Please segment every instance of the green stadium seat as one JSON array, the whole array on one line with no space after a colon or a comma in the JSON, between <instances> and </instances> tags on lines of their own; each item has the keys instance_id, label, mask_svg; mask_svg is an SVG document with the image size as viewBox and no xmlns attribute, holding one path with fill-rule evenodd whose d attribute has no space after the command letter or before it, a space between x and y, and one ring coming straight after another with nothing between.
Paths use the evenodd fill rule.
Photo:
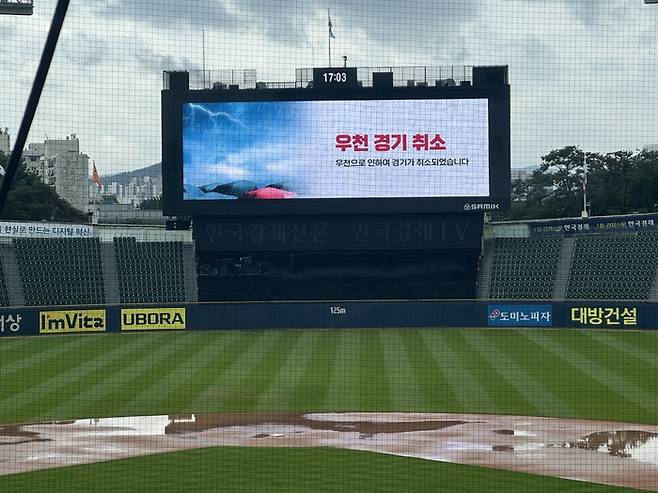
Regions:
<instances>
[{"instance_id":1,"label":"green stadium seat","mask_svg":"<svg viewBox=\"0 0 658 493\"><path fill-rule=\"evenodd\" d=\"M644 300L648 299L658 264L658 243L653 234L639 233L621 234L590 235L577 238L571 265L570 274L567 290L567 299L603 299Z\"/></svg>"},{"instance_id":2,"label":"green stadium seat","mask_svg":"<svg viewBox=\"0 0 658 493\"><path fill-rule=\"evenodd\" d=\"M559 235L551 237L513 238L496 238L494 245L491 278L490 297L496 299L551 299L562 239Z\"/></svg>"},{"instance_id":3,"label":"green stadium seat","mask_svg":"<svg viewBox=\"0 0 658 493\"><path fill-rule=\"evenodd\" d=\"M135 238L119 237L114 240L120 288L119 292L121 302L134 303L178 302L185 300L183 253L183 242L137 242Z\"/></svg>"},{"instance_id":4,"label":"green stadium seat","mask_svg":"<svg viewBox=\"0 0 658 493\"><path fill-rule=\"evenodd\" d=\"M24 293L26 305L60 305L101 303L105 302L102 261L99 238L14 238L12 242L15 252Z\"/></svg>"}]
</instances>

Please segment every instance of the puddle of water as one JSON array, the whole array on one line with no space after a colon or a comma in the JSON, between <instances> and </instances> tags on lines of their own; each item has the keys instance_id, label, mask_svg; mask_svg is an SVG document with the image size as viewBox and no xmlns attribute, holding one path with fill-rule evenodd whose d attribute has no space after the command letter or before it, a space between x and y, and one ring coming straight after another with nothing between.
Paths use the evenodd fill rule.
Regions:
<instances>
[{"instance_id":1,"label":"puddle of water","mask_svg":"<svg viewBox=\"0 0 658 493\"><path fill-rule=\"evenodd\" d=\"M492 451L503 452L508 452L515 451L519 452L526 451L532 451L540 449L546 446L545 444L541 443L524 443L526 444L512 445L496 445L492 446Z\"/></svg>"},{"instance_id":2,"label":"puddle of water","mask_svg":"<svg viewBox=\"0 0 658 493\"><path fill-rule=\"evenodd\" d=\"M87 435L96 437L101 436L159 436L165 434L167 425L171 423L170 417L166 415L159 415L155 416L122 417L108 418L99 418L76 420L72 422L62 422L54 423L69 433Z\"/></svg>"},{"instance_id":3,"label":"puddle of water","mask_svg":"<svg viewBox=\"0 0 658 493\"><path fill-rule=\"evenodd\" d=\"M170 434L197 432L235 426L274 425L283 425L302 426L309 429L320 430L359 433L365 437L381 433L398 433L439 430L445 428L463 424L467 421L453 420L399 421L388 422L384 421L373 422L369 421L345 421L312 419L301 413L261 413L247 414L228 413L222 414L192 415L195 419L185 420L173 420L166 426L165 433Z\"/></svg>"},{"instance_id":4,"label":"puddle of water","mask_svg":"<svg viewBox=\"0 0 658 493\"><path fill-rule=\"evenodd\" d=\"M498 452L509 452L514 451L514 447L513 446L505 445L494 445L493 447L492 445L492 450Z\"/></svg>"},{"instance_id":5,"label":"puddle of water","mask_svg":"<svg viewBox=\"0 0 658 493\"><path fill-rule=\"evenodd\" d=\"M527 437L531 437L536 436L536 434L523 430L500 429L496 429L498 430L493 430L494 433L502 435L519 436Z\"/></svg>"},{"instance_id":6,"label":"puddle of water","mask_svg":"<svg viewBox=\"0 0 658 493\"><path fill-rule=\"evenodd\" d=\"M262 425L289 425L308 429L355 433L359 433L363 439L382 433L400 433L437 430L466 423L458 420L450 421L444 420L376 422L366 421L324 420L312 419L301 413L262 413L246 414L228 413L226 414L186 414L104 418L98 418L51 422L39 424L13 425L0 427L0 437L4 436L10 439L0 441L0 445L10 445L50 440L40 437L41 430L35 427L54 426L68 436L113 437L159 436L172 434L183 435L230 427ZM279 434L267 434L268 437L283 437ZM253 438L264 438L258 435Z\"/></svg>"},{"instance_id":7,"label":"puddle of water","mask_svg":"<svg viewBox=\"0 0 658 493\"><path fill-rule=\"evenodd\" d=\"M658 433L642 431L622 430L620 431L606 431L593 433L575 441L562 443L556 446L564 448L575 448L605 453L611 456L622 458L628 458L647 463L658 465Z\"/></svg>"},{"instance_id":8,"label":"puddle of water","mask_svg":"<svg viewBox=\"0 0 658 493\"><path fill-rule=\"evenodd\" d=\"M486 445L477 443L467 442L456 442L450 441L446 443L445 450L452 452L485 451L491 451L491 446Z\"/></svg>"}]
</instances>

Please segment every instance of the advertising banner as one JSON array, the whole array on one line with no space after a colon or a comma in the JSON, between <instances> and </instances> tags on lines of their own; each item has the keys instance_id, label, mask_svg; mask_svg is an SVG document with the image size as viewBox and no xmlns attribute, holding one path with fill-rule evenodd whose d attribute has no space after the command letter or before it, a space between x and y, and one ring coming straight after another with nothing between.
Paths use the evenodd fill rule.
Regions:
<instances>
[{"instance_id":1,"label":"advertising banner","mask_svg":"<svg viewBox=\"0 0 658 493\"><path fill-rule=\"evenodd\" d=\"M197 218L193 224L196 252L293 251L388 249L437 249L480 248L483 224L481 218L464 214L460 215L413 215L364 216L355 214L348 218L321 217L310 220L303 217L255 218L237 220L229 218Z\"/></svg>"},{"instance_id":2,"label":"advertising banner","mask_svg":"<svg viewBox=\"0 0 658 493\"><path fill-rule=\"evenodd\" d=\"M488 315L487 326L510 327L548 327L553 326L552 305L548 304L489 304L487 308Z\"/></svg>"},{"instance_id":3,"label":"advertising banner","mask_svg":"<svg viewBox=\"0 0 658 493\"><path fill-rule=\"evenodd\" d=\"M10 310L0 312L0 337L5 336L12 336L25 335L24 324L24 316L20 310Z\"/></svg>"},{"instance_id":4,"label":"advertising banner","mask_svg":"<svg viewBox=\"0 0 658 493\"><path fill-rule=\"evenodd\" d=\"M79 333L94 332L105 332L107 328L106 319L106 309L91 309L89 310L75 310L39 311L39 334L48 334Z\"/></svg>"},{"instance_id":5,"label":"advertising banner","mask_svg":"<svg viewBox=\"0 0 658 493\"><path fill-rule=\"evenodd\" d=\"M186 330L186 308L152 308L139 308L121 309L121 331L127 331L158 330Z\"/></svg>"},{"instance_id":6,"label":"advertising banner","mask_svg":"<svg viewBox=\"0 0 658 493\"><path fill-rule=\"evenodd\" d=\"M530 224L530 231L532 235L562 234L567 235L571 235L614 232L620 233L626 232L652 230L658 227L658 214L644 214L640 215L632 215L586 218L561 219L541 221L532 221Z\"/></svg>"},{"instance_id":7,"label":"advertising banner","mask_svg":"<svg viewBox=\"0 0 658 493\"><path fill-rule=\"evenodd\" d=\"M182 330L191 331L236 330L360 328L379 327L403 328L422 327L440 329L466 327L505 327L583 329L658 330L658 304L647 302L611 302L583 301L544 303L517 303L510 301L495 303L483 301L417 300L408 301L256 302L201 303L175 307L123 306L111 305L103 308L52 310L36 307L6 308L0 309L0 339L6 337L93 333L112 333L136 331Z\"/></svg>"},{"instance_id":8,"label":"advertising banner","mask_svg":"<svg viewBox=\"0 0 658 493\"><path fill-rule=\"evenodd\" d=\"M95 236L93 226L89 225L42 222L16 222L0 221L0 237L16 237L39 238L58 238L91 237Z\"/></svg>"},{"instance_id":9,"label":"advertising banner","mask_svg":"<svg viewBox=\"0 0 658 493\"><path fill-rule=\"evenodd\" d=\"M317 199L489 197L490 193L489 160L489 112L488 99L430 99L299 101L264 101L183 103L183 199L187 201L202 200Z\"/></svg>"},{"instance_id":10,"label":"advertising banner","mask_svg":"<svg viewBox=\"0 0 658 493\"><path fill-rule=\"evenodd\" d=\"M612 327L639 328L639 313L646 313L651 307L649 306L623 305L607 302L592 306L573 305L569 307L569 319L570 325L589 327L605 326Z\"/></svg>"}]
</instances>

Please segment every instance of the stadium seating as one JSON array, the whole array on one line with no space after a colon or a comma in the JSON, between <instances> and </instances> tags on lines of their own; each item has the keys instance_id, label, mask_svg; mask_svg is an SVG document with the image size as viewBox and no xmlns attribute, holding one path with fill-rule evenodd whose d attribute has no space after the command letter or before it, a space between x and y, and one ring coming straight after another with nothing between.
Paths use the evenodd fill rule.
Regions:
<instances>
[{"instance_id":1,"label":"stadium seating","mask_svg":"<svg viewBox=\"0 0 658 493\"><path fill-rule=\"evenodd\" d=\"M114 242L119 284L120 301L126 303L185 302L184 268L183 261L183 242L162 241L148 242L138 242L134 237L116 237Z\"/></svg>"},{"instance_id":2,"label":"stadium seating","mask_svg":"<svg viewBox=\"0 0 658 493\"><path fill-rule=\"evenodd\" d=\"M554 285L562 240L561 236L547 236L545 237L520 237L498 238L494 239L492 267L489 296L494 299L551 299Z\"/></svg>"},{"instance_id":3,"label":"stadium seating","mask_svg":"<svg viewBox=\"0 0 658 493\"><path fill-rule=\"evenodd\" d=\"M100 246L99 238L13 238L13 244L24 293L26 305L97 304L105 302Z\"/></svg>"},{"instance_id":4,"label":"stadium seating","mask_svg":"<svg viewBox=\"0 0 658 493\"><path fill-rule=\"evenodd\" d=\"M567 299L609 299L648 300L658 264L658 232L636 234L607 234L582 236L577 238L570 271L570 276L567 291Z\"/></svg>"}]
</instances>

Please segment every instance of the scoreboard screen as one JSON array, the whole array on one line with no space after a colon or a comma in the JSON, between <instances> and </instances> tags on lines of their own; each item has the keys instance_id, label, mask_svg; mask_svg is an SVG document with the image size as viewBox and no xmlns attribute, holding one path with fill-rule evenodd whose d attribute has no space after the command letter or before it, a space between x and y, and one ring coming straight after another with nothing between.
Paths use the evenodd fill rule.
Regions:
<instances>
[{"instance_id":1,"label":"scoreboard screen","mask_svg":"<svg viewBox=\"0 0 658 493\"><path fill-rule=\"evenodd\" d=\"M200 92L190 91L163 100L164 154L164 213L171 215L253 215L324 213L450 212L503 210L509 207L509 86L485 88L390 88L383 90L361 88L353 91L269 90Z\"/></svg>"}]
</instances>

